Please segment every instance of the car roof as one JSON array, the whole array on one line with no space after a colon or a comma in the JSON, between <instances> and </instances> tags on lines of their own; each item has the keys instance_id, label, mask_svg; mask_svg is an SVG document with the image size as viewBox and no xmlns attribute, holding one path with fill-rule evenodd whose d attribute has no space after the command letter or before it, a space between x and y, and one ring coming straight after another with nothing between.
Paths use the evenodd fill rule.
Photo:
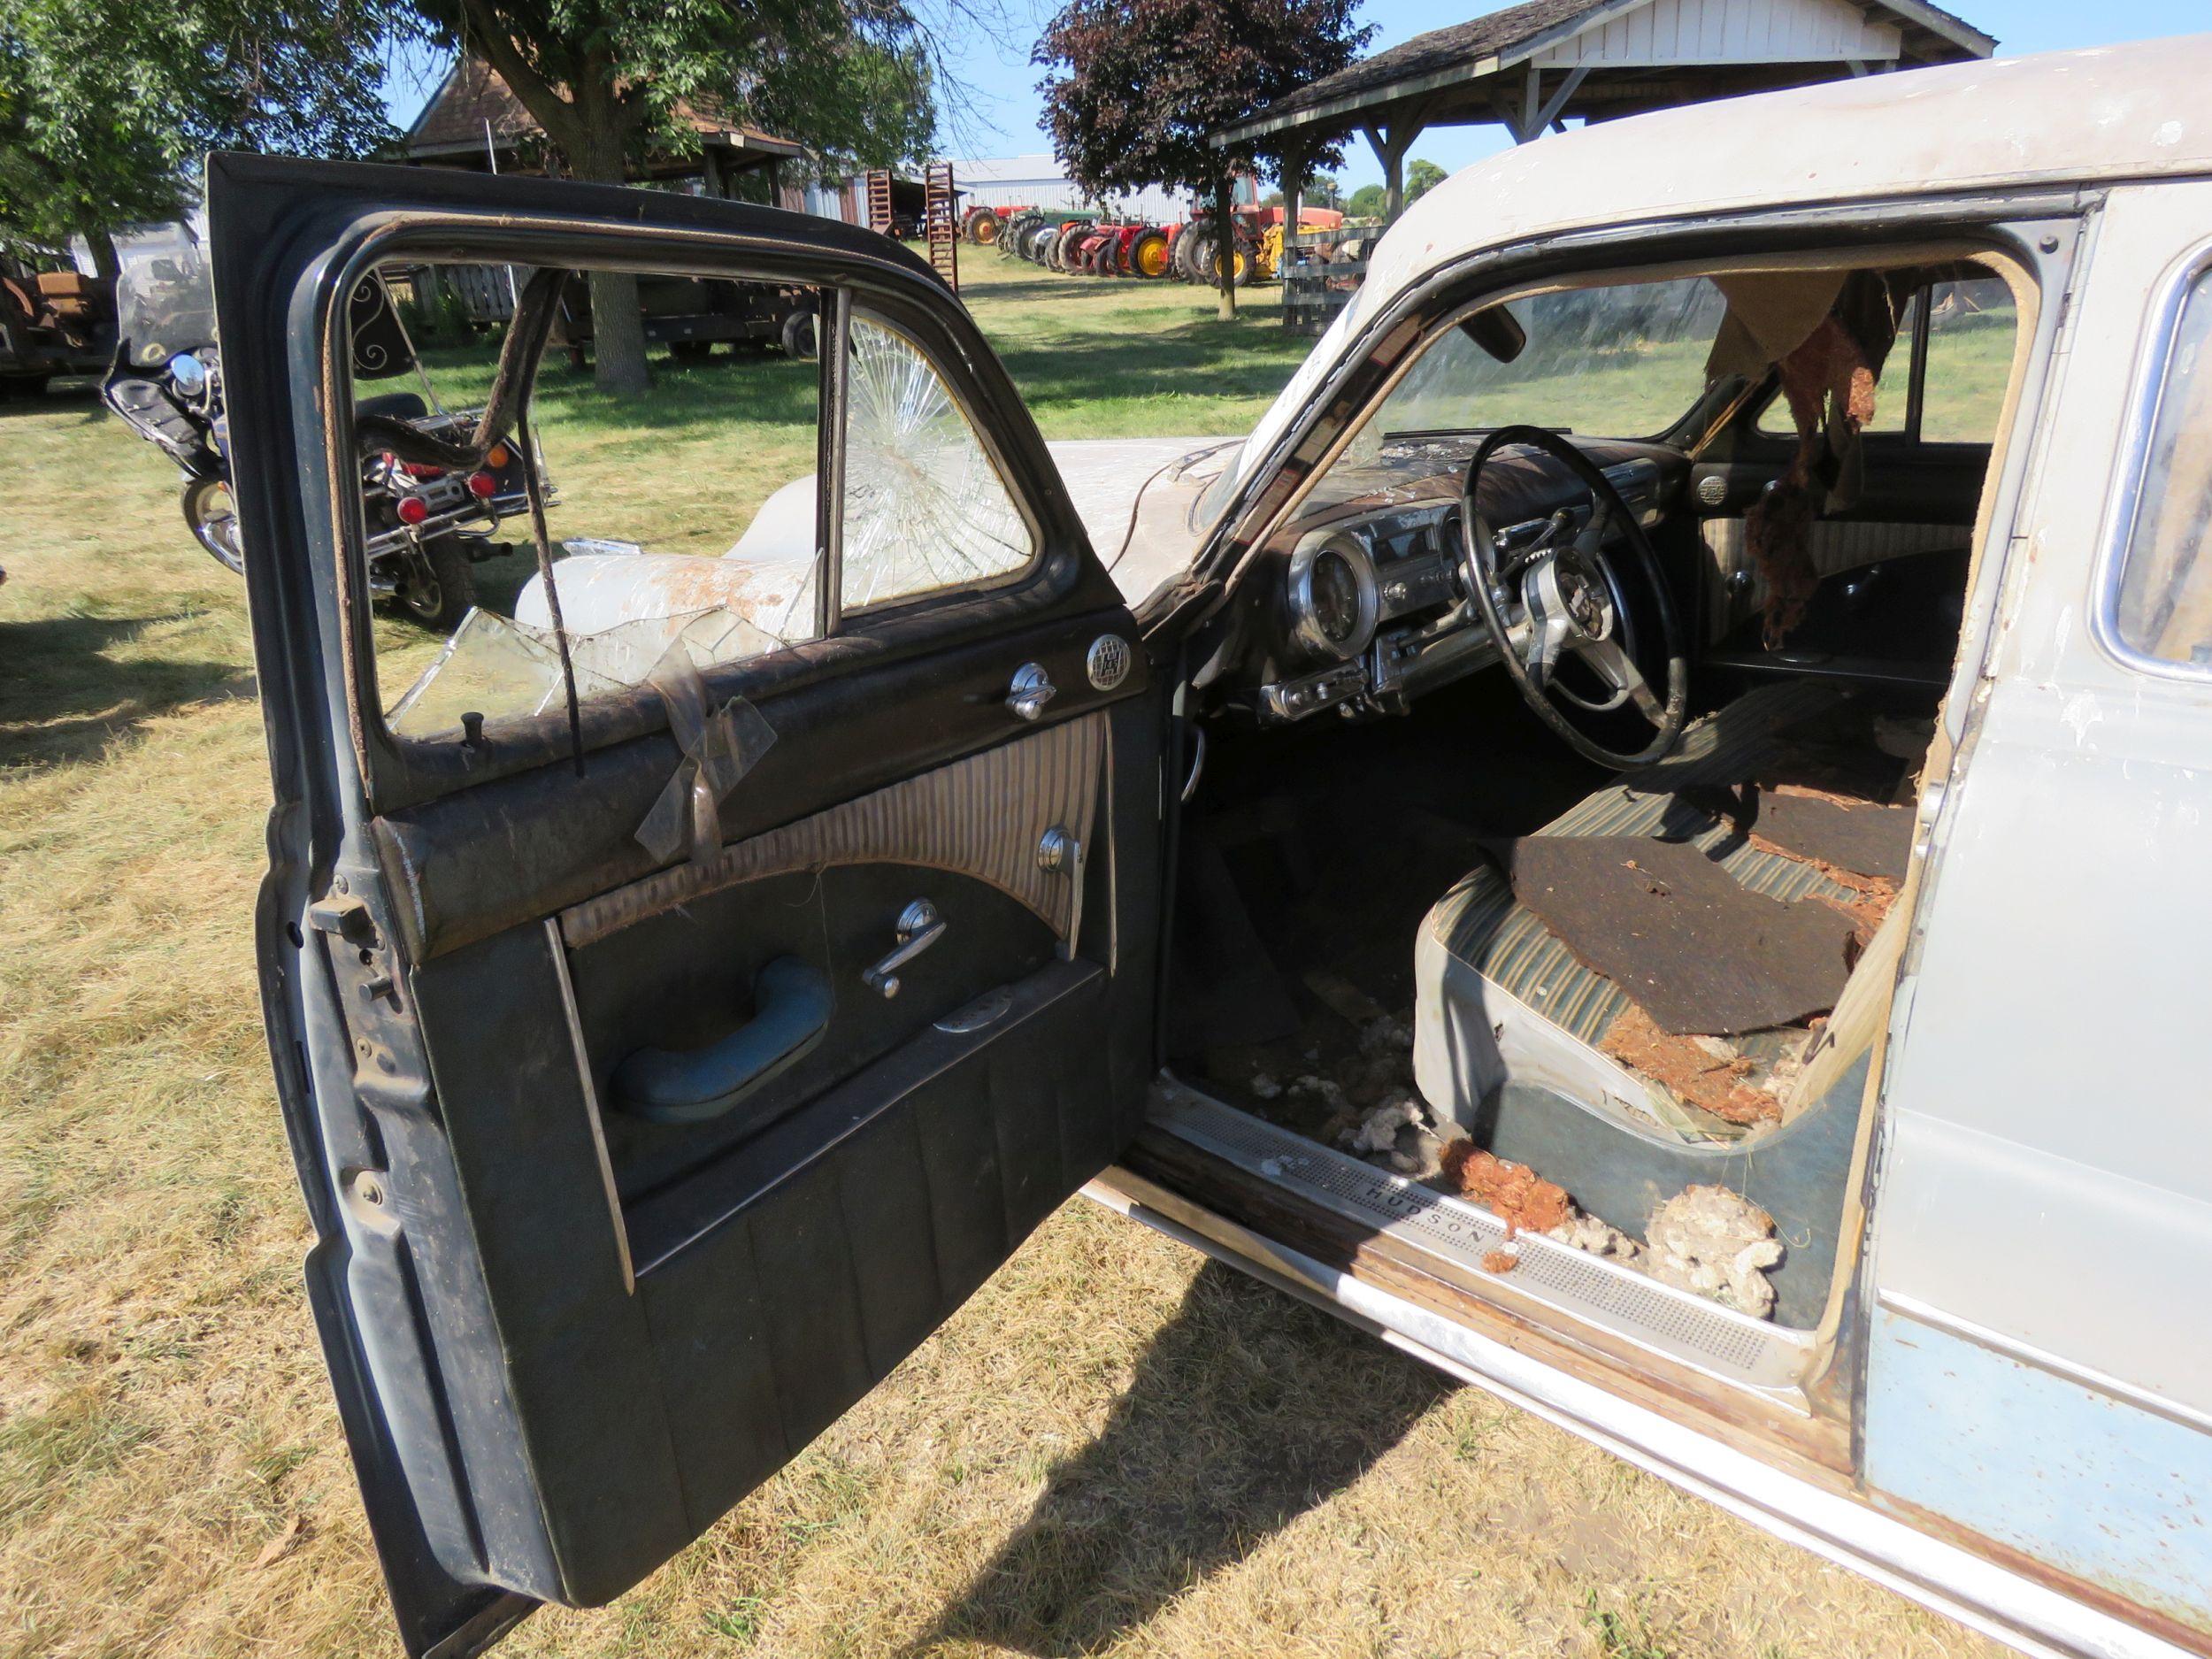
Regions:
<instances>
[{"instance_id":1,"label":"car roof","mask_svg":"<svg viewBox=\"0 0 2212 1659\"><path fill-rule=\"evenodd\" d=\"M2115 46L1879 73L1801 88L1687 105L1553 134L1468 166L1423 196L1379 241L1359 290L1256 430L1248 455L1261 456L1289 423L1343 346L1407 286L1480 250L1567 230L1636 220L1972 189L2212 173L2212 34Z\"/></svg>"}]
</instances>

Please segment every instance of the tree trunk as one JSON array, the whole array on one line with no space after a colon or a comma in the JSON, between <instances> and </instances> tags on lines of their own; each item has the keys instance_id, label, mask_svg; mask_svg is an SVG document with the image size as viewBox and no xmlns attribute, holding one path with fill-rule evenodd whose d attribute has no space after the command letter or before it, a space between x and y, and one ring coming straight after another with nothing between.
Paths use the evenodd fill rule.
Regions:
<instances>
[{"instance_id":1,"label":"tree trunk","mask_svg":"<svg viewBox=\"0 0 2212 1659\"><path fill-rule=\"evenodd\" d=\"M642 396L651 386L636 277L631 273L593 269L588 273L595 382L601 390L626 396ZM581 109L579 117L596 128L572 158L576 177L586 180L619 185L625 181L621 135L603 130L612 122L607 112Z\"/></svg>"},{"instance_id":2,"label":"tree trunk","mask_svg":"<svg viewBox=\"0 0 2212 1659\"><path fill-rule=\"evenodd\" d=\"M94 263L96 276L111 284L119 274L119 256L111 234L104 227L88 227L82 231Z\"/></svg>"},{"instance_id":3,"label":"tree trunk","mask_svg":"<svg viewBox=\"0 0 2212 1659\"><path fill-rule=\"evenodd\" d=\"M636 276L632 273L595 269L588 273L593 332L592 343L595 385L602 390L626 396L643 395L651 386Z\"/></svg>"},{"instance_id":4,"label":"tree trunk","mask_svg":"<svg viewBox=\"0 0 2212 1659\"><path fill-rule=\"evenodd\" d=\"M1237 316L1234 276L1236 248L1236 227L1233 211L1232 184L1225 173L1216 180L1214 203L1216 278L1218 290L1217 319L1223 321L1233 321Z\"/></svg>"}]
</instances>

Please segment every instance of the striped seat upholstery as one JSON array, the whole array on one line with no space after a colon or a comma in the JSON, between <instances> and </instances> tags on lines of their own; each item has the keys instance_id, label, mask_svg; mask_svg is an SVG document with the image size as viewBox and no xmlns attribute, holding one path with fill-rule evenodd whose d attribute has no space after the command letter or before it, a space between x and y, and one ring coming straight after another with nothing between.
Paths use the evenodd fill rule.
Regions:
<instances>
[{"instance_id":1,"label":"striped seat upholstery","mask_svg":"<svg viewBox=\"0 0 2212 1659\"><path fill-rule=\"evenodd\" d=\"M1841 687L1808 680L1778 682L1749 693L1688 726L1672 756L1593 794L1539 833L1547 835L1640 835L1690 841L1709 851L1728 847L1733 832L1675 798L1683 789L1739 784L1783 757L1788 731L1834 707L1850 695ZM1583 965L1535 914L1517 902L1503 873L1484 864L1457 883L1430 911L1425 926L1449 954L1570 1034L1594 1044L1630 1002L1613 982ZM1847 902L1858 895L1805 864L1759 850L1746 842L1721 853L1718 861L1744 887L1783 900L1821 895Z\"/></svg>"}]
</instances>

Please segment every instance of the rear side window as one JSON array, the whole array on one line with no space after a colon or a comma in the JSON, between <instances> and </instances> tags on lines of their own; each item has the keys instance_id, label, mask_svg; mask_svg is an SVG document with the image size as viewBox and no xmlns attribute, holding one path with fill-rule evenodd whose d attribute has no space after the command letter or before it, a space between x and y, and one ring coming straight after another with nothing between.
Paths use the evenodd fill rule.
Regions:
<instances>
[{"instance_id":1,"label":"rear side window","mask_svg":"<svg viewBox=\"0 0 2212 1659\"><path fill-rule=\"evenodd\" d=\"M2212 518L2212 365L2206 361L2212 334L2212 273L2200 271L2185 299L2167 356L2125 539L2116 623L2119 638L2131 651L2159 660L2212 669L2212 576L2201 555Z\"/></svg>"}]
</instances>

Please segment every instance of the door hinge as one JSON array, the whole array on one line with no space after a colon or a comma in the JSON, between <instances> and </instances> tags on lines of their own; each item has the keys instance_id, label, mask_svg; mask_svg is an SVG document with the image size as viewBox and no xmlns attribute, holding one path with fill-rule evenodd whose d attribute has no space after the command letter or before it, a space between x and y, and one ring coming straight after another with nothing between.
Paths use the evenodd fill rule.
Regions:
<instances>
[{"instance_id":1,"label":"door hinge","mask_svg":"<svg viewBox=\"0 0 2212 1659\"><path fill-rule=\"evenodd\" d=\"M373 913L360 896L335 890L311 905L308 914L310 926L351 948L362 972L353 977L363 999L373 1001L393 990L395 982Z\"/></svg>"}]
</instances>

